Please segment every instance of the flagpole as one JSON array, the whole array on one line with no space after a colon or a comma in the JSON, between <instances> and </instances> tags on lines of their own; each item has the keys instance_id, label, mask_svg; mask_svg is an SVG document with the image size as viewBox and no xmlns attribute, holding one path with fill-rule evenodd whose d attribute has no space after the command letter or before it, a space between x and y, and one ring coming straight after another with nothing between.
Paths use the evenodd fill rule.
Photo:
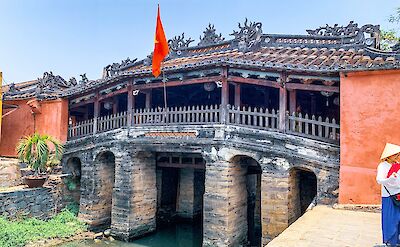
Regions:
<instances>
[{"instance_id":1,"label":"flagpole","mask_svg":"<svg viewBox=\"0 0 400 247\"><path fill-rule=\"evenodd\" d=\"M162 78L163 82L164 96L164 113L165 123L167 119L167 97L166 84L166 80L168 79L166 79L164 70L162 71L163 75L163 80Z\"/></svg>"}]
</instances>

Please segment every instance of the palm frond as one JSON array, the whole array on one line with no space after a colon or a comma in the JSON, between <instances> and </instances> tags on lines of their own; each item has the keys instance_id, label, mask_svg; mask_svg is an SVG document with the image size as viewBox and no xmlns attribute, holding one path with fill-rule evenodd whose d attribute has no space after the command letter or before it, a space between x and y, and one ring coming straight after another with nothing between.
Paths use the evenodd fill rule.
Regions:
<instances>
[{"instance_id":1,"label":"palm frond","mask_svg":"<svg viewBox=\"0 0 400 247\"><path fill-rule=\"evenodd\" d=\"M44 171L47 166L54 164L58 164L62 158L63 150L63 145L58 140L51 136L46 134L42 135L35 133L30 136L26 136L19 141L17 145L16 150L18 154L18 157L21 162L26 162L33 169L37 172Z\"/></svg>"}]
</instances>

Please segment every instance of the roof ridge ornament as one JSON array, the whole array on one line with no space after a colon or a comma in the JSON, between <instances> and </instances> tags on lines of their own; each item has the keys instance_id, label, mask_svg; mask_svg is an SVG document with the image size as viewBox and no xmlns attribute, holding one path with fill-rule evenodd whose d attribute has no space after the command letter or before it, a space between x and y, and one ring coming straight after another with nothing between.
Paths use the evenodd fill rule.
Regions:
<instances>
[{"instance_id":1,"label":"roof ridge ornament","mask_svg":"<svg viewBox=\"0 0 400 247\"><path fill-rule=\"evenodd\" d=\"M103 70L103 78L111 77L111 76L115 75L119 72L125 68L126 68L135 64L137 60L137 58L136 58L132 60L128 57L127 59L121 61L121 63L114 63L106 66Z\"/></svg>"},{"instance_id":2,"label":"roof ridge ornament","mask_svg":"<svg viewBox=\"0 0 400 247\"><path fill-rule=\"evenodd\" d=\"M16 87L15 83L12 83L8 85L8 90L3 94L8 95L13 95L18 93L19 91L20 93L20 89Z\"/></svg>"},{"instance_id":3,"label":"roof ridge ornament","mask_svg":"<svg viewBox=\"0 0 400 247\"><path fill-rule=\"evenodd\" d=\"M391 45L391 50L394 52L400 52L400 42L397 42L397 43L392 46Z\"/></svg>"},{"instance_id":4,"label":"roof ridge ornament","mask_svg":"<svg viewBox=\"0 0 400 247\"><path fill-rule=\"evenodd\" d=\"M234 30L232 34L229 34L235 37L233 41L238 43L239 50L246 50L250 49L258 44L262 41L261 36L262 38L262 23L260 22L251 22L251 20L248 24L248 19L246 18L244 23L243 26L239 22L238 24L239 30L237 31Z\"/></svg>"},{"instance_id":5,"label":"roof ridge ornament","mask_svg":"<svg viewBox=\"0 0 400 247\"><path fill-rule=\"evenodd\" d=\"M339 26L339 24L334 24L334 26L330 26L327 24L316 29L309 29L305 31L310 35L329 36L347 36L356 35L360 28L358 28L358 23L354 23L354 21L350 21L348 25L346 26Z\"/></svg>"},{"instance_id":6,"label":"roof ridge ornament","mask_svg":"<svg viewBox=\"0 0 400 247\"><path fill-rule=\"evenodd\" d=\"M370 47L378 48L379 50L380 44L380 26L378 25L367 24L360 27L358 27L358 23L353 22L355 21L350 21L347 26L339 26L338 24L334 24L334 26L330 26L328 25L320 27L316 29L309 29L305 31L310 35L317 36L339 37L346 36L356 36L356 39L354 39L354 43L361 43L366 45Z\"/></svg>"},{"instance_id":7,"label":"roof ridge ornament","mask_svg":"<svg viewBox=\"0 0 400 247\"><path fill-rule=\"evenodd\" d=\"M185 40L184 33L181 34L183 35L178 35L173 37L172 39L168 40L168 44L170 48L174 51L184 48L185 48L189 47L189 44L194 41L189 36L189 38Z\"/></svg>"},{"instance_id":8,"label":"roof ridge ornament","mask_svg":"<svg viewBox=\"0 0 400 247\"><path fill-rule=\"evenodd\" d=\"M200 34L200 41L198 44L198 46L204 46L218 44L222 42L226 38L223 38L221 33L218 35L216 32L216 30L213 24L209 23L209 24L205 31L203 31L204 35L203 38Z\"/></svg>"},{"instance_id":9,"label":"roof ridge ornament","mask_svg":"<svg viewBox=\"0 0 400 247\"><path fill-rule=\"evenodd\" d=\"M74 86L71 82L71 81L68 82L65 80L60 76L59 75L55 76L52 71L48 72L44 72L43 77L37 79L37 90L36 88L37 93L49 92L53 92L64 89Z\"/></svg>"},{"instance_id":10,"label":"roof ridge ornament","mask_svg":"<svg viewBox=\"0 0 400 247\"><path fill-rule=\"evenodd\" d=\"M81 76L81 80L78 82L81 84L85 84L90 81L88 79L85 72L84 74L79 75Z\"/></svg>"}]
</instances>

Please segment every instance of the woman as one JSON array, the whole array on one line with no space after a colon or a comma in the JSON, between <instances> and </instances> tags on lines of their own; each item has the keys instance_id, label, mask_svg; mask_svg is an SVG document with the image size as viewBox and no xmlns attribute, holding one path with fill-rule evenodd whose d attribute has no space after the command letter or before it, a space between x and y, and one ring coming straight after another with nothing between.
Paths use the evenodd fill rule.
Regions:
<instances>
[{"instance_id":1,"label":"woman","mask_svg":"<svg viewBox=\"0 0 400 247\"><path fill-rule=\"evenodd\" d=\"M382 203L382 224L383 242L390 246L395 246L400 243L399 238L400 228L399 230L400 222L400 207L395 205L390 196L395 194L400 193L400 171L393 171L392 164L398 163L398 160L400 156L400 146L395 145L393 144L387 143L383 152L381 156L381 162L377 169L377 175L376 179L378 183L382 185L381 187ZM390 169L392 173L388 175Z\"/></svg>"}]
</instances>

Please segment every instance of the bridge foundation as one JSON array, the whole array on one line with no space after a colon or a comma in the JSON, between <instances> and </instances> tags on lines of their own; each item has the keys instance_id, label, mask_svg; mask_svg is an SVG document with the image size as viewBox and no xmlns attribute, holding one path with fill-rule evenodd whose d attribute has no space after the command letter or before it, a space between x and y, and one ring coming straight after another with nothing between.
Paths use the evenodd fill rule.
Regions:
<instances>
[{"instance_id":1,"label":"bridge foundation","mask_svg":"<svg viewBox=\"0 0 400 247\"><path fill-rule=\"evenodd\" d=\"M79 217L93 226L111 223L112 234L120 239L127 240L144 235L156 230L157 220L157 211L162 213L164 206L171 210L174 219L175 215L185 218L193 219L197 214L203 213L203 246L227 247L244 245L262 239L263 246L279 234L304 213L310 203L327 204L334 203L337 198L339 159L339 149L335 146L291 136L268 132L252 131L240 128L221 127L225 132L219 132L199 127L198 137L170 138L159 139L145 136L150 130L138 130L121 129L110 134L104 133L95 138L80 139L68 142L68 149L64 157L64 163L75 157L81 161L81 192ZM184 127L178 131L185 131Z\"/></svg>"},{"instance_id":2,"label":"bridge foundation","mask_svg":"<svg viewBox=\"0 0 400 247\"><path fill-rule=\"evenodd\" d=\"M111 229L113 235L120 239L127 240L147 234L156 230L156 212L157 204L156 173L156 162L154 154L150 152L132 152L125 150L125 155L118 159L116 170L116 182L113 195L113 208Z\"/></svg>"},{"instance_id":3,"label":"bridge foundation","mask_svg":"<svg viewBox=\"0 0 400 247\"><path fill-rule=\"evenodd\" d=\"M206 175L205 184L204 207L204 225L203 246L216 246L218 247L239 246L247 243L247 200L246 181L245 177L246 173L245 169L239 165L225 160L220 160L206 159Z\"/></svg>"}]
</instances>

